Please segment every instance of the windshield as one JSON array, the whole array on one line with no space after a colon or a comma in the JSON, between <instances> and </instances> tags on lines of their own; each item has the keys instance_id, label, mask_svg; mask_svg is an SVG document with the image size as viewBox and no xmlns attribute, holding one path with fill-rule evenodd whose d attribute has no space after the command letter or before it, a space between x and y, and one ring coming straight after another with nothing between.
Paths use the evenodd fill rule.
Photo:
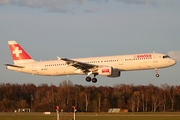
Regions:
<instances>
[{"instance_id":1,"label":"windshield","mask_svg":"<svg viewBox=\"0 0 180 120\"><path fill-rule=\"evenodd\" d=\"M170 56L166 55L164 56L162 57L164 58L170 58Z\"/></svg>"}]
</instances>

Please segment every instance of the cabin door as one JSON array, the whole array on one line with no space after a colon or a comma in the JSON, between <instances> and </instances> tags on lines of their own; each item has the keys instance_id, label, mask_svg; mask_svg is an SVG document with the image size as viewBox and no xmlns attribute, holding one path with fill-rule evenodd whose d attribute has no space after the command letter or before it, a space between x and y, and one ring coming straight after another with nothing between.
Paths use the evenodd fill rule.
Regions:
<instances>
[{"instance_id":1,"label":"cabin door","mask_svg":"<svg viewBox=\"0 0 180 120\"><path fill-rule=\"evenodd\" d=\"M32 74L35 74L37 72L36 63L32 64Z\"/></svg>"},{"instance_id":2,"label":"cabin door","mask_svg":"<svg viewBox=\"0 0 180 120\"><path fill-rule=\"evenodd\" d=\"M123 58L120 58L119 61L119 65L123 65Z\"/></svg>"},{"instance_id":3,"label":"cabin door","mask_svg":"<svg viewBox=\"0 0 180 120\"><path fill-rule=\"evenodd\" d=\"M158 63L158 55L157 54L153 54L153 63Z\"/></svg>"}]
</instances>

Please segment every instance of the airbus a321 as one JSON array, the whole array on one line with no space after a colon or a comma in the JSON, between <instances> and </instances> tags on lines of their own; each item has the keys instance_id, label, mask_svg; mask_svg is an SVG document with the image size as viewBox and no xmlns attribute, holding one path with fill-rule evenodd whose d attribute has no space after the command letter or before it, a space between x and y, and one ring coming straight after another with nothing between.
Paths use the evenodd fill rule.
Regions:
<instances>
[{"instance_id":1,"label":"airbus a321","mask_svg":"<svg viewBox=\"0 0 180 120\"><path fill-rule=\"evenodd\" d=\"M47 76L54 76L75 75L79 75L83 74L87 75L86 80L88 82L92 81L94 83L98 82L96 77L97 75L110 77L114 78L115 77L120 77L122 71L147 70L152 69L154 69L156 73L156 77L159 77L158 70L158 69L172 66L176 64L176 61L166 54L158 53L153 52L153 53L132 54L128 55L106 56L101 57L79 58L74 59L62 58L58 57L58 59L57 60L45 61L37 61L33 60L17 42L12 40L13 41L8 41L8 43L10 50L14 63L15 64L5 64L7 69L31 74ZM90 75L93 75L93 78L90 77Z\"/></svg>"}]
</instances>

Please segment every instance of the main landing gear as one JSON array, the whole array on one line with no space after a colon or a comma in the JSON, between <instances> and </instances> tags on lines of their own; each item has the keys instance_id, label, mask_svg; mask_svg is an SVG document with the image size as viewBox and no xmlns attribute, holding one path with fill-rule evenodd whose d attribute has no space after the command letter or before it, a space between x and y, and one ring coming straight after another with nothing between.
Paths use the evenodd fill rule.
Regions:
<instances>
[{"instance_id":1,"label":"main landing gear","mask_svg":"<svg viewBox=\"0 0 180 120\"><path fill-rule=\"evenodd\" d=\"M86 79L87 82L90 82L91 81L91 77L87 76Z\"/></svg>"},{"instance_id":2,"label":"main landing gear","mask_svg":"<svg viewBox=\"0 0 180 120\"><path fill-rule=\"evenodd\" d=\"M90 79L92 78L89 76L86 77L86 81L89 82L93 81L91 82L96 83L97 81L96 75L94 73L94 78Z\"/></svg>"},{"instance_id":3,"label":"main landing gear","mask_svg":"<svg viewBox=\"0 0 180 120\"><path fill-rule=\"evenodd\" d=\"M154 75L158 78L159 77L158 70L159 69L155 68L156 75Z\"/></svg>"}]
</instances>

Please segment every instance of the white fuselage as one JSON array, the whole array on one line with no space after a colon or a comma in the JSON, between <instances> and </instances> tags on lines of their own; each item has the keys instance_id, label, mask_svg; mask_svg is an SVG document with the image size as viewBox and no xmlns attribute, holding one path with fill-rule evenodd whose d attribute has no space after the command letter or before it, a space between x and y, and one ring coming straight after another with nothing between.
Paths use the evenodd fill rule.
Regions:
<instances>
[{"instance_id":1,"label":"white fuselage","mask_svg":"<svg viewBox=\"0 0 180 120\"><path fill-rule=\"evenodd\" d=\"M134 54L128 55L110 56L98 57L84 58L72 59L74 60L85 63L102 66L109 66L114 68L112 69L116 69L120 71L126 71L141 70L156 69L168 67L173 65L177 62L175 60L169 57L163 57L167 55L163 54L157 53L145 53L143 54ZM67 64L66 63L65 61L61 60L52 60L50 61L43 61L26 63L20 64L24 68L19 68L15 67L7 66L7 69L13 70L15 71L28 73L33 74L49 76L57 76L70 75L81 74L85 74L85 73L81 71L81 70Z\"/></svg>"}]
</instances>

